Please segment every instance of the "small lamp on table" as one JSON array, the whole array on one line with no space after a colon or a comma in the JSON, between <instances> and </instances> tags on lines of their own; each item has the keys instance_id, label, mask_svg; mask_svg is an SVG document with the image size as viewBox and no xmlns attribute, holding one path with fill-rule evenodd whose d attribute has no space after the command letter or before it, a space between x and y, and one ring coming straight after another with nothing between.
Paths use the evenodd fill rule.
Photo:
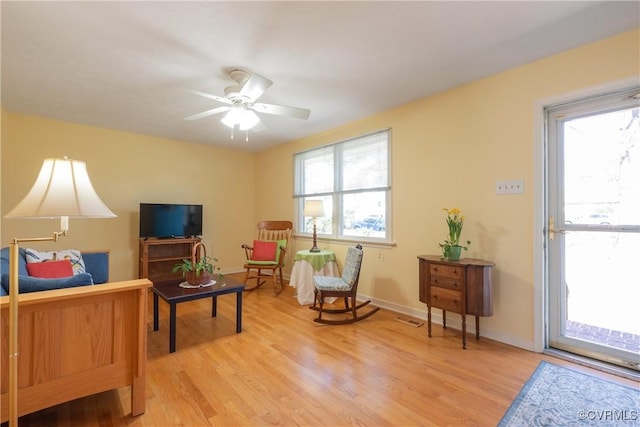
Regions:
<instances>
[{"instance_id":1,"label":"small lamp on table","mask_svg":"<svg viewBox=\"0 0 640 427\"><path fill-rule=\"evenodd\" d=\"M313 218L313 245L309 252L320 252L320 250L317 246L317 229L316 218L325 216L324 206L322 200L306 200L305 203L303 214L306 217L310 217L309 216Z\"/></svg>"}]
</instances>

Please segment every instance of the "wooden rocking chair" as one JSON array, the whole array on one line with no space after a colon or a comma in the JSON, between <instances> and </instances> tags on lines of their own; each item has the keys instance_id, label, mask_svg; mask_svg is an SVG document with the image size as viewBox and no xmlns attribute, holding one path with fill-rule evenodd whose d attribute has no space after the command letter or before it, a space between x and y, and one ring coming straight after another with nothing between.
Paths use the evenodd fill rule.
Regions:
<instances>
[{"instance_id":1,"label":"wooden rocking chair","mask_svg":"<svg viewBox=\"0 0 640 427\"><path fill-rule=\"evenodd\" d=\"M258 234L252 245L243 244L242 247L245 251L246 259L244 266L246 270L243 281L246 287L248 281L254 279L256 280L255 286L245 288L245 290L254 290L266 283L269 277L272 281L276 295L284 290L284 283L282 269L284 266L285 257L288 243L291 237L293 226L292 221L262 221L257 224ZM278 278L279 276L280 290L277 289Z\"/></svg>"},{"instance_id":2,"label":"wooden rocking chair","mask_svg":"<svg viewBox=\"0 0 640 427\"><path fill-rule=\"evenodd\" d=\"M314 319L315 322L327 324L347 324L356 322L364 319L372 315L379 310L379 307L375 307L370 311L363 315L358 315L357 310L369 304L372 301L368 300L358 305L356 301L357 290L363 255L362 247L359 243L356 247L349 247L346 258L341 277L319 276L313 277L315 287L314 296L314 304L309 308L318 311L318 317ZM345 307L340 309L324 309L324 302L326 297L340 297L344 298ZM324 313L334 314L345 313L351 312L351 317L347 318L330 320L322 317Z\"/></svg>"}]
</instances>

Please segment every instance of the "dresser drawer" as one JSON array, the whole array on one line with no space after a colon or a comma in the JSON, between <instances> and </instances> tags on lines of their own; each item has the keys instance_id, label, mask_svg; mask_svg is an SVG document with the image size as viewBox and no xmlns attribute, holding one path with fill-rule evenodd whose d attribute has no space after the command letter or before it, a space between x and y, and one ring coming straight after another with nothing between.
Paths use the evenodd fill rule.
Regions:
<instances>
[{"instance_id":1,"label":"dresser drawer","mask_svg":"<svg viewBox=\"0 0 640 427\"><path fill-rule=\"evenodd\" d=\"M430 274L433 276L445 277L448 278L461 279L463 276L464 267L444 265L438 264L430 264Z\"/></svg>"},{"instance_id":2,"label":"dresser drawer","mask_svg":"<svg viewBox=\"0 0 640 427\"><path fill-rule=\"evenodd\" d=\"M439 308L449 311L460 313L462 313L462 296L461 292L459 292L447 289L435 287L431 287L431 303L432 307Z\"/></svg>"},{"instance_id":3,"label":"dresser drawer","mask_svg":"<svg viewBox=\"0 0 640 427\"><path fill-rule=\"evenodd\" d=\"M461 291L462 289L462 281L459 279L430 275L430 285L432 286L446 288L454 290Z\"/></svg>"}]
</instances>

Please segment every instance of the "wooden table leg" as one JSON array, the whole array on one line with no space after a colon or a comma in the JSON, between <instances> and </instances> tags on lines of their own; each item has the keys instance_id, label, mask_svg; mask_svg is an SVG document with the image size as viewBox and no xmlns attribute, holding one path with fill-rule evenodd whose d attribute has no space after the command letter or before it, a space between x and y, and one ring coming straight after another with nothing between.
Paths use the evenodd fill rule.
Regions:
<instances>
[{"instance_id":1,"label":"wooden table leg","mask_svg":"<svg viewBox=\"0 0 640 427\"><path fill-rule=\"evenodd\" d=\"M158 295L154 293L153 296L153 329L154 331L158 331L159 327L159 313L158 311L159 299Z\"/></svg>"},{"instance_id":2,"label":"wooden table leg","mask_svg":"<svg viewBox=\"0 0 640 427\"><path fill-rule=\"evenodd\" d=\"M217 296L213 296L212 299L212 312L211 317L216 317L217 315Z\"/></svg>"},{"instance_id":3,"label":"wooden table leg","mask_svg":"<svg viewBox=\"0 0 640 427\"><path fill-rule=\"evenodd\" d=\"M171 302L170 307L170 329L169 348L169 352L171 353L175 352L176 344L176 304Z\"/></svg>"},{"instance_id":4,"label":"wooden table leg","mask_svg":"<svg viewBox=\"0 0 640 427\"><path fill-rule=\"evenodd\" d=\"M466 317L464 313L462 315L462 348L465 349L466 349Z\"/></svg>"},{"instance_id":5,"label":"wooden table leg","mask_svg":"<svg viewBox=\"0 0 640 427\"><path fill-rule=\"evenodd\" d=\"M240 333L242 330L242 301L243 293L241 289L237 294L236 316L236 333Z\"/></svg>"}]
</instances>

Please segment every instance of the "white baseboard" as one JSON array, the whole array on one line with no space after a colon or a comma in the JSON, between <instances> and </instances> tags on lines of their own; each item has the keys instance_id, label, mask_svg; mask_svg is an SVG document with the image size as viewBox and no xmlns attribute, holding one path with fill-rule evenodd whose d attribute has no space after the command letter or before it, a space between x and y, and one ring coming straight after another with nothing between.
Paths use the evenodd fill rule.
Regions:
<instances>
[{"instance_id":1,"label":"white baseboard","mask_svg":"<svg viewBox=\"0 0 640 427\"><path fill-rule=\"evenodd\" d=\"M372 304L390 311L427 321L427 313L426 304L423 310L416 309L377 299L366 295L358 294L358 300L371 300ZM501 332L482 327L482 317L480 323L480 335L489 339L531 351L534 351L534 345L533 341L524 340ZM454 314L450 314L447 318L447 327L458 330L462 329L461 316ZM442 317L440 309L436 309L432 314L432 324L442 325ZM473 316L467 316L467 332L475 330L475 320ZM470 322L469 317L474 320Z\"/></svg>"},{"instance_id":2,"label":"white baseboard","mask_svg":"<svg viewBox=\"0 0 640 427\"><path fill-rule=\"evenodd\" d=\"M371 300L372 304L390 311L409 316L426 321L427 319L427 312L426 305L422 310L409 307L374 298L366 295L358 294L358 300ZM526 340L503 333L499 331L483 328L481 319L480 324L480 336L488 338L503 343L531 351L535 351L534 342L530 340ZM461 330L461 318L457 315L453 314L447 317L447 326L457 330ZM442 318L440 310L435 310L432 314L432 324L442 325ZM224 271L223 274L244 273L244 269ZM471 324L475 325L475 320L471 322L467 319L467 325ZM468 327L467 331L474 330L475 326ZM284 275L285 279L289 281L289 275Z\"/></svg>"}]
</instances>

